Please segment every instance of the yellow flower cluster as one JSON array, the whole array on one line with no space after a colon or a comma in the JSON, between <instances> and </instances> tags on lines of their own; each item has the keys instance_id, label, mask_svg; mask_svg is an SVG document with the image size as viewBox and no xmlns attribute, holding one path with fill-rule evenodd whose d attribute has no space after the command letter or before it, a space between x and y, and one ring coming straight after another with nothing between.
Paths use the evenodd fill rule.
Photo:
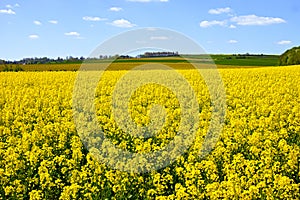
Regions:
<instances>
[{"instance_id":1,"label":"yellow flower cluster","mask_svg":"<svg viewBox=\"0 0 300 200\"><path fill-rule=\"evenodd\" d=\"M300 199L300 84L300 66L292 67L277 67L242 69L220 69L226 91L226 100L227 108L223 131L213 150L204 159L198 156L210 123L211 109L209 92L203 80L198 76L194 76L195 70L179 70L195 90L199 106L199 125L193 145L168 166L151 172L142 174L120 171L97 161L84 145L79 137L74 123L72 105L72 95L77 72L10 72L0 73L0 199ZM98 122L105 135L118 148L132 152L151 152L163 148L175 137L180 121L181 111L180 104L170 89L152 84L145 85L134 92L128 104L131 111L130 118L140 126L151 124L151 105L160 103L164 106L166 117L164 126L157 134L149 138L135 137L125 132L116 125L111 110L112 96L114 87L125 71L107 71L103 77L95 95L95 104Z\"/></svg>"}]
</instances>

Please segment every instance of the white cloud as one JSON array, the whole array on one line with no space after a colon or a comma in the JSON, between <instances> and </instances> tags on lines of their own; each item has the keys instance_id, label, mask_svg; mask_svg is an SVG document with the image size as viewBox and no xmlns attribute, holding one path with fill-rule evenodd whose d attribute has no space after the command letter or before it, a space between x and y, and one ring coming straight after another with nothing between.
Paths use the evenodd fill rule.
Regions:
<instances>
[{"instance_id":1,"label":"white cloud","mask_svg":"<svg viewBox=\"0 0 300 200\"><path fill-rule=\"evenodd\" d=\"M38 39L39 37L40 36L34 34L32 35L27 36L30 38L28 39Z\"/></svg>"},{"instance_id":2,"label":"white cloud","mask_svg":"<svg viewBox=\"0 0 300 200\"><path fill-rule=\"evenodd\" d=\"M236 26L231 24L229 27L229 28L234 29L236 28Z\"/></svg>"},{"instance_id":3,"label":"white cloud","mask_svg":"<svg viewBox=\"0 0 300 200\"><path fill-rule=\"evenodd\" d=\"M167 40L170 38L166 36L153 36L149 38L151 39L149 40Z\"/></svg>"},{"instance_id":4,"label":"white cloud","mask_svg":"<svg viewBox=\"0 0 300 200\"><path fill-rule=\"evenodd\" d=\"M262 25L260 26L275 24L283 23L287 22L285 20L281 18L269 17L262 17L254 15L243 15L245 16L240 16L232 17L230 20L237 23L237 25L241 25L245 26L249 25Z\"/></svg>"},{"instance_id":5,"label":"white cloud","mask_svg":"<svg viewBox=\"0 0 300 200\"><path fill-rule=\"evenodd\" d=\"M112 7L108 10L115 12L118 12L124 10L120 7Z\"/></svg>"},{"instance_id":6,"label":"white cloud","mask_svg":"<svg viewBox=\"0 0 300 200\"><path fill-rule=\"evenodd\" d=\"M48 22L52 24L58 24L58 21L56 20L49 20Z\"/></svg>"},{"instance_id":7,"label":"white cloud","mask_svg":"<svg viewBox=\"0 0 300 200\"><path fill-rule=\"evenodd\" d=\"M205 28L217 25L221 26L225 26L226 25L226 21L220 21L214 20L212 21L204 21L200 22L200 27Z\"/></svg>"},{"instance_id":8,"label":"white cloud","mask_svg":"<svg viewBox=\"0 0 300 200\"><path fill-rule=\"evenodd\" d=\"M74 36L79 37L80 35L80 33L76 32L68 32L64 34L67 36Z\"/></svg>"},{"instance_id":9,"label":"white cloud","mask_svg":"<svg viewBox=\"0 0 300 200\"><path fill-rule=\"evenodd\" d=\"M210 14L217 14L228 13L232 12L232 9L228 7L224 8L211 9L207 12Z\"/></svg>"},{"instance_id":10,"label":"white cloud","mask_svg":"<svg viewBox=\"0 0 300 200\"><path fill-rule=\"evenodd\" d=\"M277 44L282 45L287 45L292 43L292 41L286 40L282 40L278 42L277 43Z\"/></svg>"},{"instance_id":11,"label":"white cloud","mask_svg":"<svg viewBox=\"0 0 300 200\"><path fill-rule=\"evenodd\" d=\"M20 7L20 6L17 2L15 5L11 5L9 4L4 7L8 8L12 8L11 9L15 7Z\"/></svg>"},{"instance_id":12,"label":"white cloud","mask_svg":"<svg viewBox=\"0 0 300 200\"><path fill-rule=\"evenodd\" d=\"M0 12L0 14L6 14L15 15L16 14L15 11L14 11L11 9L1 9Z\"/></svg>"},{"instance_id":13,"label":"white cloud","mask_svg":"<svg viewBox=\"0 0 300 200\"><path fill-rule=\"evenodd\" d=\"M116 20L111 23L111 25L118 27L125 28L130 28L135 26L137 25L133 24L127 20L123 19L118 19L120 20Z\"/></svg>"},{"instance_id":14,"label":"white cloud","mask_svg":"<svg viewBox=\"0 0 300 200\"><path fill-rule=\"evenodd\" d=\"M233 44L238 43L238 41L236 40L229 40L228 43Z\"/></svg>"},{"instance_id":15,"label":"white cloud","mask_svg":"<svg viewBox=\"0 0 300 200\"><path fill-rule=\"evenodd\" d=\"M36 20L32 22L36 25L42 25L42 23L40 21Z\"/></svg>"},{"instance_id":16,"label":"white cloud","mask_svg":"<svg viewBox=\"0 0 300 200\"><path fill-rule=\"evenodd\" d=\"M128 0L126 1L133 2L139 2L143 3L154 2L169 2L169 0Z\"/></svg>"},{"instance_id":17,"label":"white cloud","mask_svg":"<svg viewBox=\"0 0 300 200\"><path fill-rule=\"evenodd\" d=\"M86 21L104 21L108 19L106 18L94 17L88 16L84 16L82 19Z\"/></svg>"}]
</instances>

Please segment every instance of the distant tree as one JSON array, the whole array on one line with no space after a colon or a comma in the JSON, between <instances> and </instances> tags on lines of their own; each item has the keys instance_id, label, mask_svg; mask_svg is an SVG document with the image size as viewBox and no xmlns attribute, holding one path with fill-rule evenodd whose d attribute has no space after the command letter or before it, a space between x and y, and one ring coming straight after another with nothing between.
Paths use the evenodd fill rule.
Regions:
<instances>
[{"instance_id":1,"label":"distant tree","mask_svg":"<svg viewBox=\"0 0 300 200\"><path fill-rule=\"evenodd\" d=\"M3 70L5 72L10 71L10 69L5 63Z\"/></svg>"},{"instance_id":2,"label":"distant tree","mask_svg":"<svg viewBox=\"0 0 300 200\"><path fill-rule=\"evenodd\" d=\"M22 71L24 71L23 68L21 68L18 64L13 71L17 72Z\"/></svg>"},{"instance_id":3,"label":"distant tree","mask_svg":"<svg viewBox=\"0 0 300 200\"><path fill-rule=\"evenodd\" d=\"M283 66L288 65L296 65L300 64L300 46L298 47L293 47L293 48L286 51L281 55L279 61L279 65Z\"/></svg>"}]
</instances>

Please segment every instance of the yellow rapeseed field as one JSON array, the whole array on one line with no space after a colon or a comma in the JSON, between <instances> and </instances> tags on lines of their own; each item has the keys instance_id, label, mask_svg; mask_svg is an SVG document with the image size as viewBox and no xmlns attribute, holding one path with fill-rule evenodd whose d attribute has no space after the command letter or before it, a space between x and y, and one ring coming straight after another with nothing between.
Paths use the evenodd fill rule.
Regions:
<instances>
[{"instance_id":1,"label":"yellow rapeseed field","mask_svg":"<svg viewBox=\"0 0 300 200\"><path fill-rule=\"evenodd\" d=\"M195 70L179 70L195 91L199 106L199 125L193 145L168 166L148 173L131 173L118 170L97 161L82 143L75 126L72 107L72 95L77 72L0 72L0 199L300 199L300 65L291 67L275 67L240 69L219 69L226 92L226 114L223 130L213 150L203 158L197 156L210 123L211 110L209 91L201 78L194 76ZM105 134L118 148L133 152L149 152L163 148L175 137L180 119L180 105L174 94L165 87L152 84L145 85L134 92L128 104L131 111L130 117L137 125L148 125L151 121L149 114L151 104L164 104L166 119L162 130L153 137L148 138L134 137L123 132L116 124L110 110L111 99L114 87L120 78L127 71L106 71L95 93L95 105L98 121Z\"/></svg>"}]
</instances>

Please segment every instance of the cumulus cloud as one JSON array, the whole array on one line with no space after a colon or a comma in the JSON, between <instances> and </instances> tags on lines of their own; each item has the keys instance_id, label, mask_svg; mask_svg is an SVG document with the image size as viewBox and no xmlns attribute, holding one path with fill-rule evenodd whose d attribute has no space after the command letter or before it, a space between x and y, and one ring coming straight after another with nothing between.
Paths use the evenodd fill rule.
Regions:
<instances>
[{"instance_id":1,"label":"cumulus cloud","mask_svg":"<svg viewBox=\"0 0 300 200\"><path fill-rule=\"evenodd\" d=\"M284 19L275 17L262 17L254 15L243 15L245 16L240 16L232 17L230 20L238 25L246 26L257 25L261 26L275 24L284 23L286 22Z\"/></svg>"},{"instance_id":2,"label":"cumulus cloud","mask_svg":"<svg viewBox=\"0 0 300 200\"><path fill-rule=\"evenodd\" d=\"M82 19L86 21L104 21L108 19L106 18L95 17L89 16L84 16Z\"/></svg>"},{"instance_id":3,"label":"cumulus cloud","mask_svg":"<svg viewBox=\"0 0 300 200\"><path fill-rule=\"evenodd\" d=\"M287 45L292 43L292 41L286 40L282 40L278 42L277 43L277 44L282 45Z\"/></svg>"},{"instance_id":4,"label":"cumulus cloud","mask_svg":"<svg viewBox=\"0 0 300 200\"><path fill-rule=\"evenodd\" d=\"M220 14L227 13L227 17L229 17L223 20L219 20L203 21L200 22L200 27L205 28L217 25L233 29L237 28L237 26L263 26L277 24L285 23L287 22L283 19L278 17L262 16L258 16L254 14L246 15L238 15L234 14L234 11L229 7L226 7L222 8L211 9L207 12L210 14L218 15Z\"/></svg>"},{"instance_id":5,"label":"cumulus cloud","mask_svg":"<svg viewBox=\"0 0 300 200\"><path fill-rule=\"evenodd\" d=\"M120 7L112 7L108 10L115 12L118 12L124 10Z\"/></svg>"},{"instance_id":6,"label":"cumulus cloud","mask_svg":"<svg viewBox=\"0 0 300 200\"><path fill-rule=\"evenodd\" d=\"M58 21L56 20L49 20L48 22L52 24L58 24Z\"/></svg>"},{"instance_id":7,"label":"cumulus cloud","mask_svg":"<svg viewBox=\"0 0 300 200\"><path fill-rule=\"evenodd\" d=\"M210 14L219 14L228 13L232 12L232 9L228 7L224 8L211 9L207 12Z\"/></svg>"},{"instance_id":8,"label":"cumulus cloud","mask_svg":"<svg viewBox=\"0 0 300 200\"><path fill-rule=\"evenodd\" d=\"M236 40L229 40L228 43L233 44L238 43L238 41Z\"/></svg>"},{"instance_id":9,"label":"cumulus cloud","mask_svg":"<svg viewBox=\"0 0 300 200\"><path fill-rule=\"evenodd\" d=\"M36 20L32 22L36 25L42 25L42 23L40 21Z\"/></svg>"},{"instance_id":10,"label":"cumulus cloud","mask_svg":"<svg viewBox=\"0 0 300 200\"><path fill-rule=\"evenodd\" d=\"M136 24L134 24L127 20L123 19L118 19L120 20L116 20L111 23L111 25L118 27L125 28L130 28L136 26Z\"/></svg>"},{"instance_id":11,"label":"cumulus cloud","mask_svg":"<svg viewBox=\"0 0 300 200\"><path fill-rule=\"evenodd\" d=\"M17 2L15 5L11 5L9 4L4 7L8 8L12 8L11 9L15 7L20 7L20 6Z\"/></svg>"},{"instance_id":12,"label":"cumulus cloud","mask_svg":"<svg viewBox=\"0 0 300 200\"><path fill-rule=\"evenodd\" d=\"M16 14L15 11L14 11L11 9L1 9L0 12L0 14L4 14L15 15Z\"/></svg>"},{"instance_id":13,"label":"cumulus cloud","mask_svg":"<svg viewBox=\"0 0 300 200\"><path fill-rule=\"evenodd\" d=\"M79 37L80 35L80 33L76 32L68 32L64 34L67 36L74 36Z\"/></svg>"},{"instance_id":14,"label":"cumulus cloud","mask_svg":"<svg viewBox=\"0 0 300 200\"><path fill-rule=\"evenodd\" d=\"M218 25L220 26L224 26L226 25L226 21L220 21L214 20L212 21L204 21L200 22L200 27L205 28Z\"/></svg>"},{"instance_id":15,"label":"cumulus cloud","mask_svg":"<svg viewBox=\"0 0 300 200\"><path fill-rule=\"evenodd\" d=\"M38 35L34 34L28 36L30 40L31 39L38 39L40 37Z\"/></svg>"}]
</instances>

